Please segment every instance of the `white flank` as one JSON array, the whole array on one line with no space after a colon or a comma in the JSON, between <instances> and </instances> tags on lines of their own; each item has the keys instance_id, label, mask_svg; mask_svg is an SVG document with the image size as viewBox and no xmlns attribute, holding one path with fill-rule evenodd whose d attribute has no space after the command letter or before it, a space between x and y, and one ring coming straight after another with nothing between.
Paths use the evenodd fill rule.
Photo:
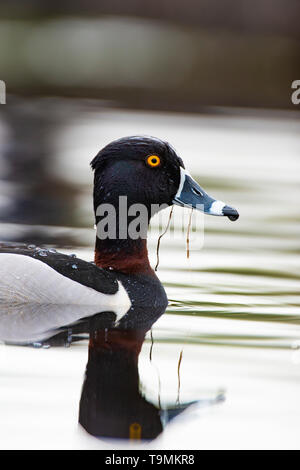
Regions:
<instances>
[{"instance_id":1,"label":"white flank","mask_svg":"<svg viewBox=\"0 0 300 470\"><path fill-rule=\"evenodd\" d=\"M118 321L126 314L130 307L131 303L127 293L122 284L119 281L119 288L116 294L112 295L107 295L85 286L62 275L41 261L24 255L13 254L9 253L0 253L0 300L8 302L65 305L78 305L95 306L98 312L105 311L113 311L116 315L116 321Z\"/></svg>"}]
</instances>

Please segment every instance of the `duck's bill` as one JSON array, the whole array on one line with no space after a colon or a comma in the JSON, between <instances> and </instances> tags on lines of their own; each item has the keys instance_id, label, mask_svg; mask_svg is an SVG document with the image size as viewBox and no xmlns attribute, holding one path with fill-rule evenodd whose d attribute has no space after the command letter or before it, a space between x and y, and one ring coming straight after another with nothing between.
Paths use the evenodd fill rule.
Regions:
<instances>
[{"instance_id":1,"label":"duck's bill","mask_svg":"<svg viewBox=\"0 0 300 470\"><path fill-rule=\"evenodd\" d=\"M217 216L226 216L233 221L237 220L239 216L237 210L227 205L223 202L215 199L208 195L200 186L189 174L186 170L180 167L181 174L181 178L178 191L173 201L173 204L190 207L202 211L207 214Z\"/></svg>"}]
</instances>

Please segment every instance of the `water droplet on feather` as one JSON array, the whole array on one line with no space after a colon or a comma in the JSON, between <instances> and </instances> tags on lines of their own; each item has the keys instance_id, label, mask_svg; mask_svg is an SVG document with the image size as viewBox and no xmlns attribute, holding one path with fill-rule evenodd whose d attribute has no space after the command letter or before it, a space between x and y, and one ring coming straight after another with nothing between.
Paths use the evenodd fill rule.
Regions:
<instances>
[{"instance_id":1,"label":"water droplet on feather","mask_svg":"<svg viewBox=\"0 0 300 470\"><path fill-rule=\"evenodd\" d=\"M41 250L38 252L39 256L46 257L48 253L47 252L46 250Z\"/></svg>"}]
</instances>

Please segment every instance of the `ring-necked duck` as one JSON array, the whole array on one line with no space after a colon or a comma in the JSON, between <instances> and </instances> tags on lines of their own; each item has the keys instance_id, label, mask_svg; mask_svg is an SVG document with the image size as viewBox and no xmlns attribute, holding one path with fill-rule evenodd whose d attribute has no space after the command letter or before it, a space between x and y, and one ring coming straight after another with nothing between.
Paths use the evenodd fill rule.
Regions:
<instances>
[{"instance_id":1,"label":"ring-necked duck","mask_svg":"<svg viewBox=\"0 0 300 470\"><path fill-rule=\"evenodd\" d=\"M154 137L135 136L118 139L104 147L90 163L94 172L94 206L96 226L102 228L112 223L112 232L105 237L97 231L94 264L50 249L38 248L32 245L9 243L0 243L0 300L19 303L97 305L98 310L113 311L118 321L133 305L158 307L164 309L167 303L165 291L150 265L148 258L145 230L136 223L136 215L140 207L145 208L146 226L150 221L151 216L162 208L175 204L199 209L210 215L226 216L233 220L238 218L238 212L227 205L210 197L186 171L182 160L168 143ZM121 214L124 201L129 209L125 219ZM140 236L131 236L130 231L133 225L135 235L140 228ZM109 223L108 216L109 208L113 208L113 217Z\"/></svg>"}]
</instances>

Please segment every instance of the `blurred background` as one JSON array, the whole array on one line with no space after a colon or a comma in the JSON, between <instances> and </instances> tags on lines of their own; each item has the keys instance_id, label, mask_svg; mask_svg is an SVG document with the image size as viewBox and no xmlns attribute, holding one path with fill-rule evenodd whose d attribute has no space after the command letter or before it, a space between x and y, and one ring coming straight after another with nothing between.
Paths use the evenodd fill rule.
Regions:
<instances>
[{"instance_id":1,"label":"blurred background","mask_svg":"<svg viewBox=\"0 0 300 470\"><path fill-rule=\"evenodd\" d=\"M291 83L300 75L300 33L299 24L300 6L298 0L222 0L188 0L184 2L177 0L128 1L86 0L63 1L29 0L25 2L15 0L2 0L0 8L0 47L1 79L7 82L8 93L39 96L43 95L66 96L105 99L117 105L150 109L190 111L201 111L207 106L249 107L291 109L290 91Z\"/></svg>"}]
</instances>

